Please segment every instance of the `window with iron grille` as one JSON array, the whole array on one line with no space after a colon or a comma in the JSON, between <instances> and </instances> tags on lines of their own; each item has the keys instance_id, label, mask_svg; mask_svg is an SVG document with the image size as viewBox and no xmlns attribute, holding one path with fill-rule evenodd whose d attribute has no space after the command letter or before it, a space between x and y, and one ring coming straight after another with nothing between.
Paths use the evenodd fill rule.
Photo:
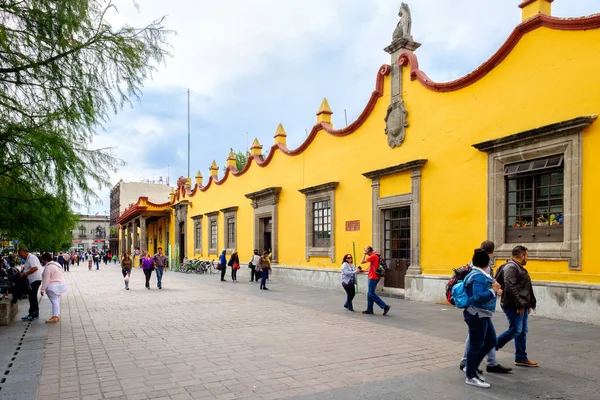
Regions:
<instances>
[{"instance_id":1,"label":"window with iron grille","mask_svg":"<svg viewBox=\"0 0 600 400\"><path fill-rule=\"evenodd\" d=\"M210 225L210 248L213 249L217 249L217 222L216 220L211 220Z\"/></svg>"},{"instance_id":2,"label":"window with iron grille","mask_svg":"<svg viewBox=\"0 0 600 400\"><path fill-rule=\"evenodd\" d=\"M236 218L234 217L230 217L228 218L227 219L227 245L226 247L230 249L234 249L236 245Z\"/></svg>"},{"instance_id":3,"label":"window with iron grille","mask_svg":"<svg viewBox=\"0 0 600 400\"><path fill-rule=\"evenodd\" d=\"M319 201L313 202L313 247L326 247L330 246L331 234L331 205L329 200Z\"/></svg>"},{"instance_id":4,"label":"window with iron grille","mask_svg":"<svg viewBox=\"0 0 600 400\"><path fill-rule=\"evenodd\" d=\"M201 253L202 251L202 220L198 218L195 222L195 235L194 239L195 247L195 252L197 253ZM160 233L159 236L160 238Z\"/></svg>"},{"instance_id":5,"label":"window with iron grille","mask_svg":"<svg viewBox=\"0 0 600 400\"><path fill-rule=\"evenodd\" d=\"M563 242L564 178L563 156L559 155L505 166L507 219L506 224L506 243L539 242Z\"/></svg>"},{"instance_id":6,"label":"window with iron grille","mask_svg":"<svg viewBox=\"0 0 600 400\"><path fill-rule=\"evenodd\" d=\"M411 229L410 220L410 206L386 210L384 212L384 256L386 260L410 260L410 251L411 253L410 238Z\"/></svg>"}]
</instances>

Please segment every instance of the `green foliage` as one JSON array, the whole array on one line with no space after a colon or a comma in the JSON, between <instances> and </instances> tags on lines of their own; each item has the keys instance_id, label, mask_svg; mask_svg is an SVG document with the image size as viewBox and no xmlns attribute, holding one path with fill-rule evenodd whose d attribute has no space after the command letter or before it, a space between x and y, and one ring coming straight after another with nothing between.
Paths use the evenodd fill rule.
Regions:
<instances>
[{"instance_id":1,"label":"green foliage","mask_svg":"<svg viewBox=\"0 0 600 400\"><path fill-rule=\"evenodd\" d=\"M232 148L229 149L234 153L236 160L236 169L237 171L241 171L245 168L249 158L251 157L251 153L248 151L235 151L234 152ZM223 172L224 172L228 169L225 165L223 168ZM264 153L259 156L263 159L265 158Z\"/></svg>"},{"instance_id":2,"label":"green foliage","mask_svg":"<svg viewBox=\"0 0 600 400\"><path fill-rule=\"evenodd\" d=\"M140 95L143 83L151 74L157 64L163 62L168 55L166 38L169 33L162 27L162 18L140 29L129 26L113 27L105 19L107 13L117 11L109 0L2 0L0 4L0 200L2 204L21 203L11 210L23 218L22 222L35 220L42 215L46 217L57 216L56 211L67 212L65 221L70 218L69 204L87 205L98 200L96 190L109 185L109 173L124 164L111 154L111 149L90 149L89 145L96 133L111 116ZM0 215L0 229L12 236L25 235L10 218ZM61 232L53 243L57 243L64 239ZM9 211L3 207L2 213Z\"/></svg>"}]
</instances>

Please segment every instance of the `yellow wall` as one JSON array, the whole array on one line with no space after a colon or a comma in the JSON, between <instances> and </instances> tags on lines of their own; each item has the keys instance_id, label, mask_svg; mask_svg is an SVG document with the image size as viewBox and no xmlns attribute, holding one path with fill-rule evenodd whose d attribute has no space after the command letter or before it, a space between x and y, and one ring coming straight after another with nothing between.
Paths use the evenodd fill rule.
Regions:
<instances>
[{"instance_id":1,"label":"yellow wall","mask_svg":"<svg viewBox=\"0 0 600 400\"><path fill-rule=\"evenodd\" d=\"M525 35L504 61L484 77L466 88L446 93L435 92L410 79L408 67L403 68L403 96L410 122L403 145L391 150L384 134L384 118L389 101L390 77L385 78L384 94L365 123L355 132L345 137L335 137L322 131L300 156L288 156L277 150L269 166L262 168L254 165L241 177L230 176L221 187L214 184L205 192L198 192L191 200L188 218L237 205L237 246L243 263L250 257L253 246L253 210L245 194L274 186L283 186L279 202L279 237L278 256L280 265L322 267L337 267L355 242L359 258L362 248L372 241L371 181L361 174L418 159L428 159L422 173L421 264L424 274L450 274L451 268L464 264L478 244L487 237L487 154L472 148L474 144L580 116L597 114L600 110L600 75L597 70L600 53L600 30L562 31L540 28ZM305 196L297 190L333 181L339 182L335 195L335 264L325 257L305 259ZM534 278L549 281L600 283L600 267L589 247L599 239L600 234L584 218L582 228L582 271L569 271L566 262L532 261L528 266ZM596 155L600 149L600 122L596 122L583 134L583 215L589 214L600 193L600 172ZM381 179L381 197L410 192L410 172ZM203 217L203 253L195 256L208 258L208 219ZM364 156L364 162L344 162L350 152L360 154L366 149L377 157ZM360 232L345 232L345 221L361 220ZM223 214L219 213L219 252L224 246ZM193 222L188 220L187 247L193 251ZM172 222L172 244L175 230Z\"/></svg>"}]
</instances>

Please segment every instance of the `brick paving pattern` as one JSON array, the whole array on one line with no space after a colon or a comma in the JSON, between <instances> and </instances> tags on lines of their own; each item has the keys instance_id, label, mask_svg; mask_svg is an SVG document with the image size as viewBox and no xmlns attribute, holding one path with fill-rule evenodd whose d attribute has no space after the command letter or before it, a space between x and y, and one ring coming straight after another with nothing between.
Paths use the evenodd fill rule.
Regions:
<instances>
[{"instance_id":1,"label":"brick paving pattern","mask_svg":"<svg viewBox=\"0 0 600 400\"><path fill-rule=\"evenodd\" d=\"M354 314L342 310L343 294L338 292L273 283L269 292L259 291L256 284L245 281L220 283L216 275L200 276L167 272L162 289L145 290L143 274L139 269L134 270L129 292L124 290L119 266L101 266L100 272L74 268L67 276L70 291L62 299L61 323L48 327L44 356L37 397L42 400L71 399L93 400L98 399L272 399L295 398L317 399L382 398L434 398L481 398L484 393L498 399L503 390L489 391L467 387L457 365L462 349L466 328L460 319L453 318L455 334L444 337L445 321L440 320L439 329L426 328L433 320L421 310L439 310L439 306L391 300L393 307L389 317ZM510 365L510 353L499 352L500 362ZM355 308L360 311L365 301L364 296L357 296ZM593 385L584 398L593 398L599 388ZM404 396L398 395L400 385L405 385ZM457 388L457 395L443 387ZM409 314L406 308L415 306L415 312ZM505 319L500 313L494 321ZM499 384L511 385L510 379ZM427 387L435 381L438 387Z\"/></svg>"}]
</instances>

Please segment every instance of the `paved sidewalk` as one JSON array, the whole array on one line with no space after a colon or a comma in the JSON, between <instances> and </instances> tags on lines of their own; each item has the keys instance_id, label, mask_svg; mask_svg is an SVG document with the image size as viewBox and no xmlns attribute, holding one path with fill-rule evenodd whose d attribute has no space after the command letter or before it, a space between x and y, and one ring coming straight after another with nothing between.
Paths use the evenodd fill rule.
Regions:
<instances>
[{"instance_id":1,"label":"paved sidewalk","mask_svg":"<svg viewBox=\"0 0 600 400\"><path fill-rule=\"evenodd\" d=\"M246 282L219 282L217 275L185 275L169 271L164 278L163 290L145 290L142 271L134 269L130 291L124 290L119 267L102 265L98 272L76 267L67 274L70 292L62 298L61 323L48 326L37 398L43 400L68 399L280 399L284 398L319 399L600 399L600 344L597 327L533 317L530 324L529 356L542 364L538 369L517 369L510 375L484 375L492 385L492 389L478 389L464 385L464 375L457 367L463 348L466 328L459 310L437 305L415 303L397 299L384 299L393 306L389 316L350 313L343 309L344 292L270 282L270 291L260 291L257 284ZM498 333L506 328L505 316L498 314L494 319ZM498 353L500 363L511 365L512 355L504 351ZM355 309L362 310L367 300L362 294L355 299Z\"/></svg>"}]
</instances>

